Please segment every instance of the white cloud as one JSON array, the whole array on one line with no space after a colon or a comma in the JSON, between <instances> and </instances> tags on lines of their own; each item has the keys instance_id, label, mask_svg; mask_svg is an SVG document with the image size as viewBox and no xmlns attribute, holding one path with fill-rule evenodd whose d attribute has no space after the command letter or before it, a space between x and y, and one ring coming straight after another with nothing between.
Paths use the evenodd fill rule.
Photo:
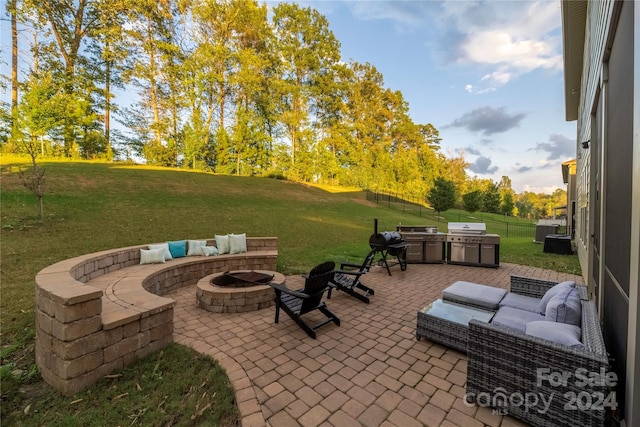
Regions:
<instances>
[{"instance_id":1,"label":"white cloud","mask_svg":"<svg viewBox=\"0 0 640 427\"><path fill-rule=\"evenodd\" d=\"M474 87L474 93L484 93L506 84L516 77L537 69L547 69L558 71L562 69L559 6L556 2L504 2L500 1L462 2L453 1L442 3L442 22L447 22L449 35L445 37L445 43L456 44L453 48L449 45L449 51L454 53L450 60L460 64L472 64L483 65L494 69L480 78L482 84Z\"/></svg>"},{"instance_id":2,"label":"white cloud","mask_svg":"<svg viewBox=\"0 0 640 427\"><path fill-rule=\"evenodd\" d=\"M530 192L539 194L541 193L548 194L552 194L558 189L562 187L560 187L555 185L549 186L532 186L528 184L525 184L522 189L522 192Z\"/></svg>"},{"instance_id":3,"label":"white cloud","mask_svg":"<svg viewBox=\"0 0 640 427\"><path fill-rule=\"evenodd\" d=\"M437 4L433 2L399 1L391 1L387 0L381 1L350 1L345 2L353 15L359 19L366 20L390 20L398 24L395 29L403 31L408 27L417 28L423 25L428 19Z\"/></svg>"}]
</instances>

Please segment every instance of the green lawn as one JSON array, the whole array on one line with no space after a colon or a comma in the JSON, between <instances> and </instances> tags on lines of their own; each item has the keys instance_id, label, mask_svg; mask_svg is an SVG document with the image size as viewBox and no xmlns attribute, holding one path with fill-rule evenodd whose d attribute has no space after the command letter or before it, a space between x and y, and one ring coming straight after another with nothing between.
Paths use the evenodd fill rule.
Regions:
<instances>
[{"instance_id":1,"label":"green lawn","mask_svg":"<svg viewBox=\"0 0 640 427\"><path fill-rule=\"evenodd\" d=\"M34 277L39 270L60 260L105 249L170 240L203 238L221 234L246 232L248 236L277 236L279 240L278 270L285 274L302 273L323 260L360 261L368 249L368 239L373 230L374 218L379 220L378 230L394 230L397 224L427 224L437 220L431 211L405 212L366 200L363 192L339 192L273 179L225 176L185 171L88 162L41 162L46 171L45 222L39 222L36 198L22 186L17 171L23 161L3 156L1 168L1 296L0 301L2 422L7 425L101 425L101 420L109 419L109 425L156 424L152 413L160 411L176 425L236 425L237 415L228 383L216 363L177 345L141 361L118 376L103 381L80 395L62 397L40 380L33 358L34 332ZM501 262L513 262L580 274L577 257L546 254L529 238L503 238L500 244ZM198 365L199 378L182 368ZM447 229L445 219L439 219L440 230ZM186 365L185 357L193 361Z\"/></svg>"}]
</instances>

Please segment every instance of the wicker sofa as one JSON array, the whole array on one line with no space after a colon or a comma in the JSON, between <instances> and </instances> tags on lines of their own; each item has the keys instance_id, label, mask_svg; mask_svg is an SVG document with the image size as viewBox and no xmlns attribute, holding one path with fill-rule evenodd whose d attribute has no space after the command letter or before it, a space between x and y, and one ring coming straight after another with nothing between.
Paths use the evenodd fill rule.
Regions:
<instances>
[{"instance_id":1,"label":"wicker sofa","mask_svg":"<svg viewBox=\"0 0 640 427\"><path fill-rule=\"evenodd\" d=\"M608 372L609 363L595 305L590 301L582 300L581 325L583 349L571 347L529 335L511 328L473 320L469 323L468 340L467 400L482 406L489 406L535 426L604 426L607 407L615 403L615 395L610 394L610 386L615 385L615 375ZM511 292L539 298L556 283L542 280L514 276L511 280Z\"/></svg>"}]
</instances>

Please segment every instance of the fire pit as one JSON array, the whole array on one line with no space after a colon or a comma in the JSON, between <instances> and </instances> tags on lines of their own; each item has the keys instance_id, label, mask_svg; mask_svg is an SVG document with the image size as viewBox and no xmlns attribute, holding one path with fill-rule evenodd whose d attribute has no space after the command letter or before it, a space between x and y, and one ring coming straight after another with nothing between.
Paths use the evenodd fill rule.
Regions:
<instances>
[{"instance_id":1,"label":"fire pit","mask_svg":"<svg viewBox=\"0 0 640 427\"><path fill-rule=\"evenodd\" d=\"M222 272L206 276L199 280L196 285L196 303L199 308L213 313L237 313L254 311L269 307L274 304L274 291L267 283L285 285L285 275L272 271L245 271Z\"/></svg>"},{"instance_id":2,"label":"fire pit","mask_svg":"<svg viewBox=\"0 0 640 427\"><path fill-rule=\"evenodd\" d=\"M235 272L226 272L221 275L217 275L211 279L210 283L214 286L229 287L233 287L237 288L248 287L259 285L268 285L273 279L275 275L254 271L239 271Z\"/></svg>"}]
</instances>

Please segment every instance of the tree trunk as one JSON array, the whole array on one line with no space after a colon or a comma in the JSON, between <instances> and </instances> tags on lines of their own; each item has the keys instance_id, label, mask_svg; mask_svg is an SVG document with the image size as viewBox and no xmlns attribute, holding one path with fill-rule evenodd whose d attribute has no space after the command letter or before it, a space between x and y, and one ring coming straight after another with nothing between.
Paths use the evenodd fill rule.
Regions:
<instances>
[{"instance_id":1,"label":"tree trunk","mask_svg":"<svg viewBox=\"0 0 640 427\"><path fill-rule=\"evenodd\" d=\"M11 81L11 129L12 141L15 134L16 134L17 126L18 96L18 40L17 21L16 0L11 0L11 26L12 48L12 58Z\"/></svg>"},{"instance_id":2,"label":"tree trunk","mask_svg":"<svg viewBox=\"0 0 640 427\"><path fill-rule=\"evenodd\" d=\"M156 143L160 146L162 141L161 128L159 109L157 98L155 73L156 71L155 57L155 53L152 48L151 52L149 53L150 77L150 90L151 102L153 111L155 128L156 139ZM148 35L152 34L152 25L150 20L148 20ZM153 43L152 39L150 42Z\"/></svg>"},{"instance_id":3,"label":"tree trunk","mask_svg":"<svg viewBox=\"0 0 640 427\"><path fill-rule=\"evenodd\" d=\"M106 148L106 152L108 156L111 151L110 130L110 123L111 101L110 103L111 95L110 85L111 73L111 60L107 58L105 66L105 115L104 122L105 130ZM109 50L109 41L106 44L106 49Z\"/></svg>"},{"instance_id":4,"label":"tree trunk","mask_svg":"<svg viewBox=\"0 0 640 427\"><path fill-rule=\"evenodd\" d=\"M12 91L11 94L11 100L12 112L16 109L18 105L18 40L17 21L16 0L11 0L11 26L12 48L12 59L11 82ZM14 111L12 115L16 113Z\"/></svg>"}]
</instances>

